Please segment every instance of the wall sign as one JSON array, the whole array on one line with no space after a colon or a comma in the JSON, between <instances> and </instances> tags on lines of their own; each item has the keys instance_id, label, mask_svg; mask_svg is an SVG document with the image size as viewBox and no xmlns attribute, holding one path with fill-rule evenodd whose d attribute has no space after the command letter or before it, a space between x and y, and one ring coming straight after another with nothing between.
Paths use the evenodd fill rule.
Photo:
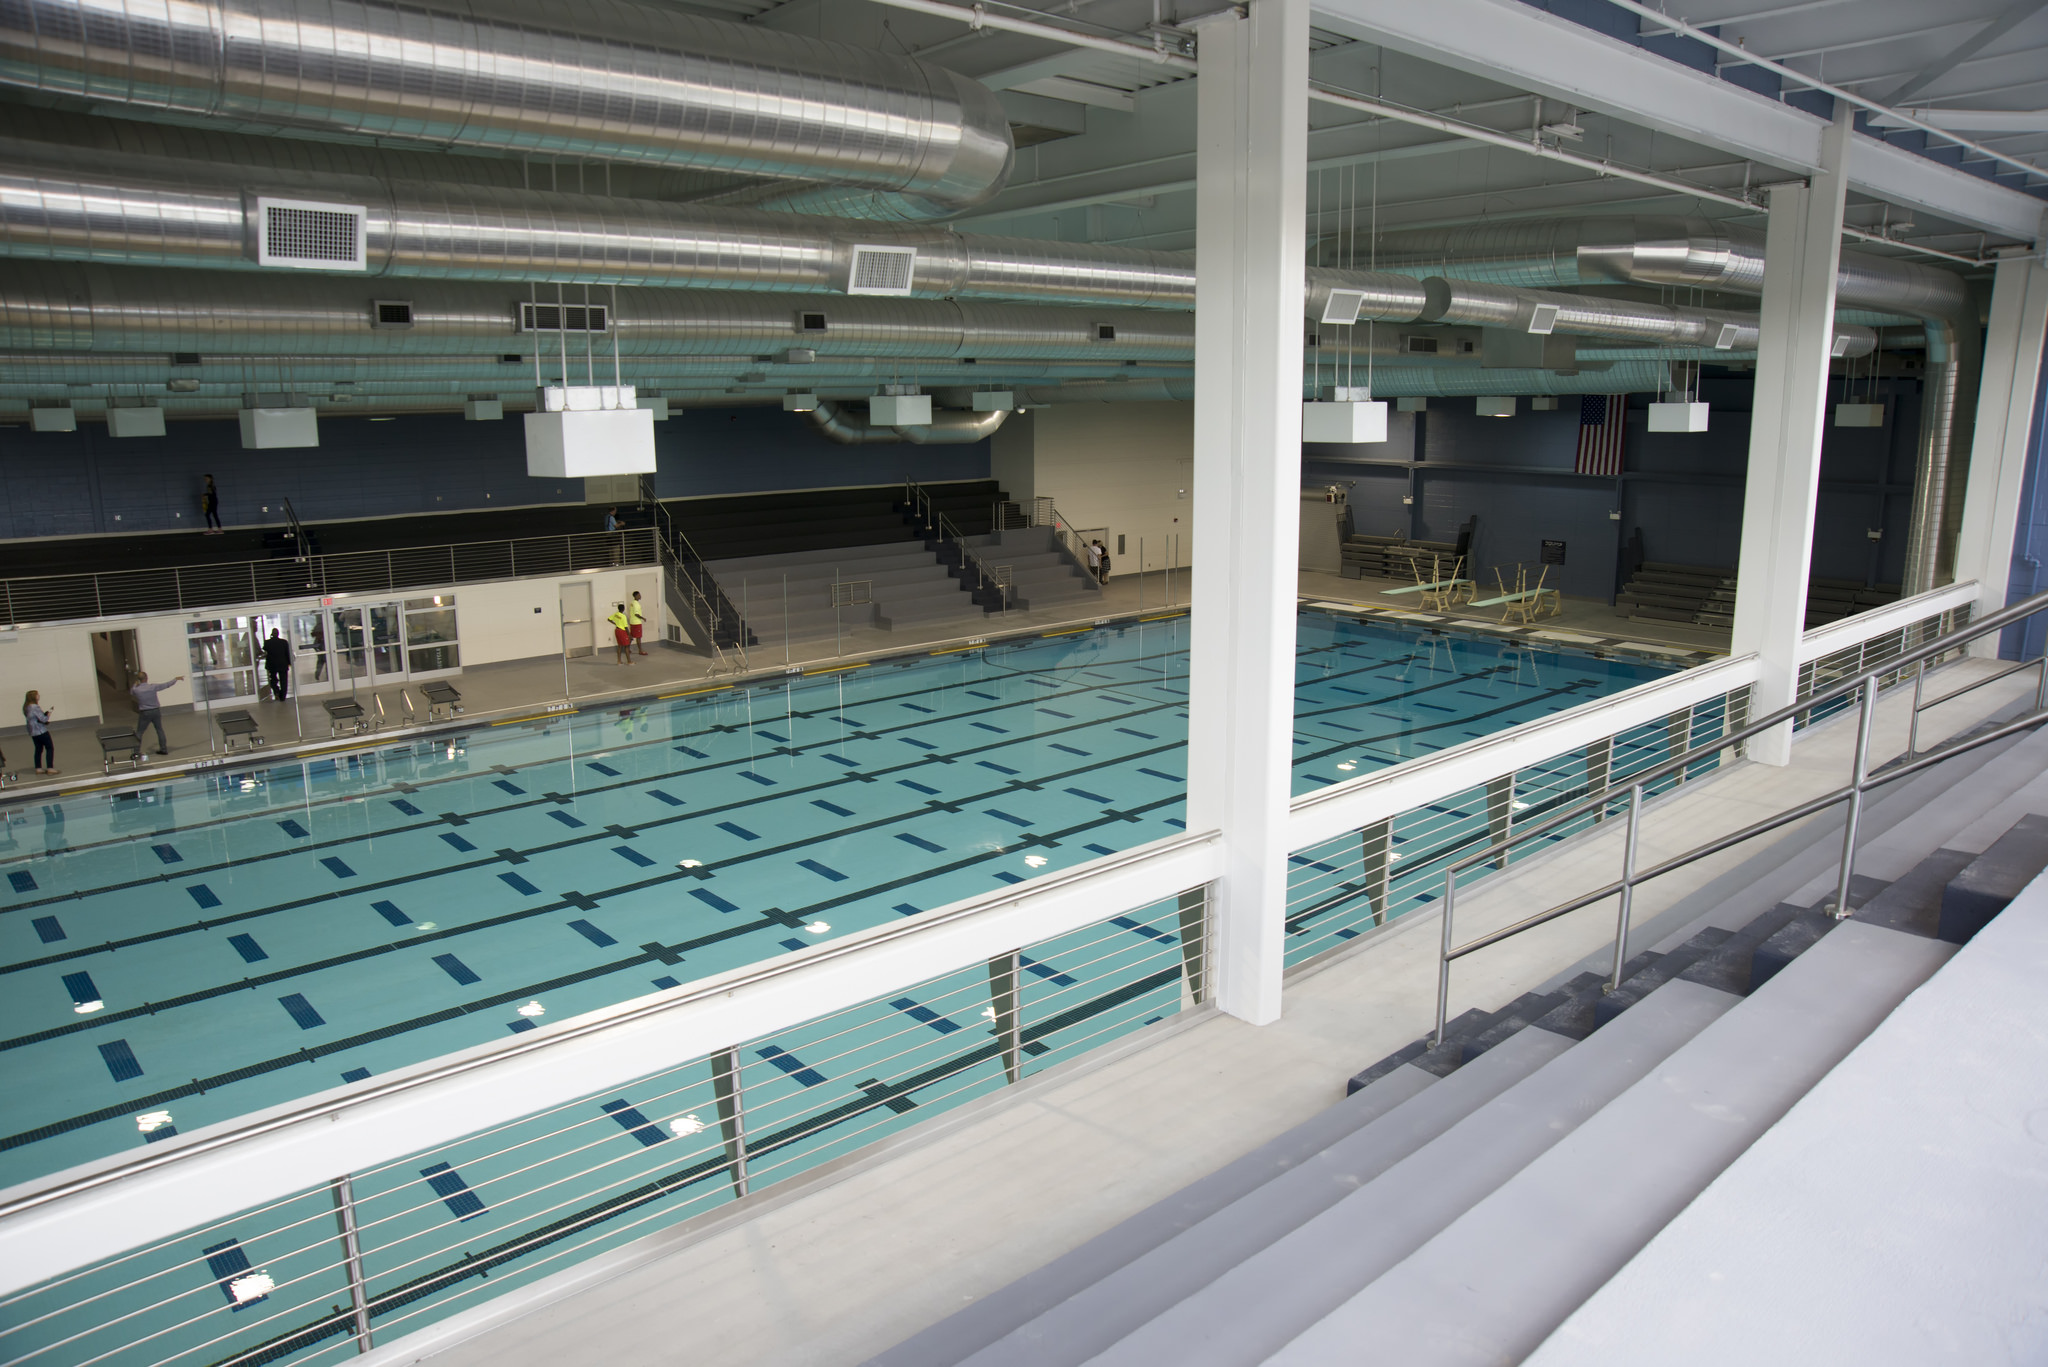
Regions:
<instances>
[{"instance_id":1,"label":"wall sign","mask_svg":"<svg viewBox=\"0 0 2048 1367\"><path fill-rule=\"evenodd\" d=\"M1541 563L1548 565L1563 565L1566 561L1566 541L1545 539L1541 544Z\"/></svg>"}]
</instances>

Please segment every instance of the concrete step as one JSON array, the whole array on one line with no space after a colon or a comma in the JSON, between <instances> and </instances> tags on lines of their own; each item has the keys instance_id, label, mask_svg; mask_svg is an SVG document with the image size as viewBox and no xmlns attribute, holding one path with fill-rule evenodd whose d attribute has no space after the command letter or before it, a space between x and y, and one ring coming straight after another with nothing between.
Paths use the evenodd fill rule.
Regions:
<instances>
[{"instance_id":1,"label":"concrete step","mask_svg":"<svg viewBox=\"0 0 2048 1367\"><path fill-rule=\"evenodd\" d=\"M1396 1266L1266 1361L1273 1367L1317 1367L1358 1361L1357 1345L1371 1342L1374 1358L1415 1367L1473 1367L1521 1361L1940 967L1955 951L1939 941L1844 921L1740 1005L1722 1014L1635 1084Z\"/></svg>"},{"instance_id":2,"label":"concrete step","mask_svg":"<svg viewBox=\"0 0 2048 1367\"><path fill-rule=\"evenodd\" d=\"M1946 884L1942 894L1937 932L1941 940L1962 945L1977 933L2048 865L2048 816L2026 815Z\"/></svg>"},{"instance_id":3,"label":"concrete step","mask_svg":"<svg viewBox=\"0 0 2048 1367\"><path fill-rule=\"evenodd\" d=\"M1570 1045L1549 1062L1332 1206L1234 1266L1089 1361L1097 1367L1231 1367L1263 1361L1426 1242L1594 1114L1737 1002L1730 995L1691 984L1671 983L1582 1043ZM1564 1039L1529 1028L1491 1049L1444 1081L1443 1088L1527 1041Z\"/></svg>"},{"instance_id":4,"label":"concrete step","mask_svg":"<svg viewBox=\"0 0 2048 1367\"><path fill-rule=\"evenodd\" d=\"M1322 1111L1300 1125L1128 1219L1047 1265L870 1360L864 1367L950 1367L1101 1282L1140 1257L1327 1150L1436 1083L1433 1077L1410 1069Z\"/></svg>"},{"instance_id":5,"label":"concrete step","mask_svg":"<svg viewBox=\"0 0 2048 1367\"><path fill-rule=\"evenodd\" d=\"M1530 1031L1445 1081L1432 1083L1416 1070L1388 1076L1378 1084L1416 1092L1391 1110L1102 1278L963 1362L974 1367L1072 1367L1087 1360L1227 1273L1238 1261L1273 1243L1418 1151L1567 1050L1569 1041ZM1350 1098L1356 1102L1375 1088Z\"/></svg>"}]
</instances>

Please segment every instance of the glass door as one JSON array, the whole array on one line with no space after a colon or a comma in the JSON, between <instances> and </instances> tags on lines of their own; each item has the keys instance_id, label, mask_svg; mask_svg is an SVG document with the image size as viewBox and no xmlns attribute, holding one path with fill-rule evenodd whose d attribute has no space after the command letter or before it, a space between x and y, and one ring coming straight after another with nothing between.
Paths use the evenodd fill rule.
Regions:
<instances>
[{"instance_id":1,"label":"glass door","mask_svg":"<svg viewBox=\"0 0 2048 1367\"><path fill-rule=\"evenodd\" d=\"M201 705L255 701L258 695L259 673L255 666L253 623L249 617L196 620L187 624L189 667L194 702Z\"/></svg>"},{"instance_id":2,"label":"glass door","mask_svg":"<svg viewBox=\"0 0 2048 1367\"><path fill-rule=\"evenodd\" d=\"M405 600L406 673L413 678L457 671L460 663L455 595L444 594Z\"/></svg>"}]
</instances>

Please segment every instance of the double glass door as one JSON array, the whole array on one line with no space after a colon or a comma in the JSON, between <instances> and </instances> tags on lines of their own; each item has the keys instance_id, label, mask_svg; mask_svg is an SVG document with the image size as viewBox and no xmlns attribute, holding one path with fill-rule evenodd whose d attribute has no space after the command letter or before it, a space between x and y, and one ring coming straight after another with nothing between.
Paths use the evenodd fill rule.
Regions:
<instances>
[{"instance_id":1,"label":"double glass door","mask_svg":"<svg viewBox=\"0 0 2048 1367\"><path fill-rule=\"evenodd\" d=\"M290 691L313 693L365 691L407 680L456 673L460 661L454 596L440 595L387 602L295 608L283 612L189 623L192 675L198 683L198 696L215 703L246 702L270 696L263 646L275 629L291 647Z\"/></svg>"}]
</instances>

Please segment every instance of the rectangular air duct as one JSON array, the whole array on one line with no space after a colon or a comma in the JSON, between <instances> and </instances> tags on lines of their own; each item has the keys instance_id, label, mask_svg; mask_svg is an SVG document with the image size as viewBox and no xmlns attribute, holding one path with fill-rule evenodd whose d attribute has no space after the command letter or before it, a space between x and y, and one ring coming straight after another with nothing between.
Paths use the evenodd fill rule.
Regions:
<instances>
[{"instance_id":1,"label":"rectangular air duct","mask_svg":"<svg viewBox=\"0 0 2048 1367\"><path fill-rule=\"evenodd\" d=\"M786 412L812 412L818 408L818 396L814 393L804 392L802 393L786 393L782 399L782 407Z\"/></svg>"},{"instance_id":2,"label":"rectangular air duct","mask_svg":"<svg viewBox=\"0 0 2048 1367\"><path fill-rule=\"evenodd\" d=\"M1559 403L1557 396L1538 396L1532 398L1530 404L1532 411L1558 411Z\"/></svg>"},{"instance_id":3,"label":"rectangular air duct","mask_svg":"<svg viewBox=\"0 0 2048 1367\"><path fill-rule=\"evenodd\" d=\"M366 206L263 197L256 198L257 260L262 266L298 269L361 271L367 270L364 226Z\"/></svg>"},{"instance_id":4,"label":"rectangular air duct","mask_svg":"<svg viewBox=\"0 0 2048 1367\"><path fill-rule=\"evenodd\" d=\"M1835 410L1834 426L1845 428L1879 428L1884 425L1885 405L1881 403L1870 403L1860 404L1838 403Z\"/></svg>"},{"instance_id":5,"label":"rectangular air duct","mask_svg":"<svg viewBox=\"0 0 2048 1367\"><path fill-rule=\"evenodd\" d=\"M1397 411L1414 413L1426 411L1428 407L1428 398L1421 396L1399 397L1396 402Z\"/></svg>"},{"instance_id":6,"label":"rectangular air duct","mask_svg":"<svg viewBox=\"0 0 2048 1367\"><path fill-rule=\"evenodd\" d=\"M311 407L257 408L243 408L239 413L242 449L268 449L319 446L317 411Z\"/></svg>"},{"instance_id":7,"label":"rectangular air duct","mask_svg":"<svg viewBox=\"0 0 2048 1367\"><path fill-rule=\"evenodd\" d=\"M1512 417L1516 411L1516 398L1512 396L1477 396L1475 400L1475 412L1479 417Z\"/></svg>"},{"instance_id":8,"label":"rectangular air duct","mask_svg":"<svg viewBox=\"0 0 2048 1367\"><path fill-rule=\"evenodd\" d=\"M76 412L68 405L60 406L35 406L30 409L31 429L36 432L71 432L76 430Z\"/></svg>"},{"instance_id":9,"label":"rectangular air duct","mask_svg":"<svg viewBox=\"0 0 2048 1367\"><path fill-rule=\"evenodd\" d=\"M1709 405L1705 402L1653 402L1648 405L1648 430L1655 432L1695 433L1708 431Z\"/></svg>"},{"instance_id":10,"label":"rectangular air duct","mask_svg":"<svg viewBox=\"0 0 2048 1367\"><path fill-rule=\"evenodd\" d=\"M153 405L110 407L106 410L106 420L110 438L127 438L163 437L166 433L164 409Z\"/></svg>"},{"instance_id":11,"label":"rectangular air duct","mask_svg":"<svg viewBox=\"0 0 2048 1367\"><path fill-rule=\"evenodd\" d=\"M1007 410L1015 407L1014 392L1007 390L974 391L971 396L971 408L977 412L990 412Z\"/></svg>"},{"instance_id":12,"label":"rectangular air duct","mask_svg":"<svg viewBox=\"0 0 2048 1367\"><path fill-rule=\"evenodd\" d=\"M858 244L852 247L846 292L850 295L908 296L912 293L916 253L916 248L865 244Z\"/></svg>"},{"instance_id":13,"label":"rectangular air duct","mask_svg":"<svg viewBox=\"0 0 2048 1367\"><path fill-rule=\"evenodd\" d=\"M1302 441L1342 444L1382 443L1388 440L1388 405L1383 401L1345 399L1332 402L1309 402L1303 404Z\"/></svg>"},{"instance_id":14,"label":"rectangular air duct","mask_svg":"<svg viewBox=\"0 0 2048 1367\"><path fill-rule=\"evenodd\" d=\"M524 416L528 476L547 478L576 478L657 472L652 409L639 407L634 386L549 386L539 393L539 410Z\"/></svg>"},{"instance_id":15,"label":"rectangular air duct","mask_svg":"<svg viewBox=\"0 0 2048 1367\"><path fill-rule=\"evenodd\" d=\"M495 421L502 420L503 414L502 400L495 398L477 399L473 398L465 401L464 414L466 421Z\"/></svg>"},{"instance_id":16,"label":"rectangular air duct","mask_svg":"<svg viewBox=\"0 0 2048 1367\"><path fill-rule=\"evenodd\" d=\"M664 422L669 418L669 400L664 396L649 396L636 399L637 406L653 414L653 421Z\"/></svg>"},{"instance_id":17,"label":"rectangular air duct","mask_svg":"<svg viewBox=\"0 0 2048 1367\"><path fill-rule=\"evenodd\" d=\"M932 396L919 394L899 395L876 395L870 401L869 421L874 425L895 427L928 425L932 420Z\"/></svg>"}]
</instances>

